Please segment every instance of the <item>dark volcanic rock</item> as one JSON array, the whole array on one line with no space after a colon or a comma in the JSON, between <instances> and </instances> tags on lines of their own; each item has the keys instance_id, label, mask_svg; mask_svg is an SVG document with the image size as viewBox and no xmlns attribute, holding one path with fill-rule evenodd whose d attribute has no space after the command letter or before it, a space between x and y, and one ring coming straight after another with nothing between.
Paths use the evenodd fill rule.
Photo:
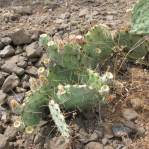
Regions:
<instances>
[{"instance_id":1,"label":"dark volcanic rock","mask_svg":"<svg viewBox=\"0 0 149 149\"><path fill-rule=\"evenodd\" d=\"M1 66L1 69L6 72L11 73L16 73L18 75L23 75L24 71L24 69L19 67L15 64L11 63L13 64L7 63L5 63L5 64Z\"/></svg>"},{"instance_id":2,"label":"dark volcanic rock","mask_svg":"<svg viewBox=\"0 0 149 149\"><path fill-rule=\"evenodd\" d=\"M27 48L25 49L28 57L31 58L35 58L40 57L42 52L42 48L39 46L38 42L34 42L29 45L25 47Z\"/></svg>"},{"instance_id":3,"label":"dark volcanic rock","mask_svg":"<svg viewBox=\"0 0 149 149\"><path fill-rule=\"evenodd\" d=\"M12 90L19 85L19 79L16 75L12 74L13 75L8 76L4 82L2 88L3 91L7 93L8 92Z\"/></svg>"},{"instance_id":4,"label":"dark volcanic rock","mask_svg":"<svg viewBox=\"0 0 149 149\"><path fill-rule=\"evenodd\" d=\"M14 45L18 45L27 44L31 43L31 37L29 33L28 33L22 29L18 29L11 34L11 38L13 42Z\"/></svg>"}]
</instances>

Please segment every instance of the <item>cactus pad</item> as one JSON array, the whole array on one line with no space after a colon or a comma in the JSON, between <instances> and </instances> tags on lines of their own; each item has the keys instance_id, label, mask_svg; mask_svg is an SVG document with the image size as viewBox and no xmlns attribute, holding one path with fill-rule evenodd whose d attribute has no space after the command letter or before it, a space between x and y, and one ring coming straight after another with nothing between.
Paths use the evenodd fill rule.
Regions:
<instances>
[{"instance_id":1,"label":"cactus pad","mask_svg":"<svg viewBox=\"0 0 149 149\"><path fill-rule=\"evenodd\" d=\"M54 121L58 129L62 135L63 137L68 138L70 135L69 128L65 121L63 114L61 113L59 105L57 103L56 104L54 100L50 100L49 103L49 107L52 118Z\"/></svg>"},{"instance_id":2,"label":"cactus pad","mask_svg":"<svg viewBox=\"0 0 149 149\"><path fill-rule=\"evenodd\" d=\"M140 34L145 35L149 34L149 0L140 0L135 6L133 10L132 23L132 28L131 32L136 34Z\"/></svg>"}]
</instances>

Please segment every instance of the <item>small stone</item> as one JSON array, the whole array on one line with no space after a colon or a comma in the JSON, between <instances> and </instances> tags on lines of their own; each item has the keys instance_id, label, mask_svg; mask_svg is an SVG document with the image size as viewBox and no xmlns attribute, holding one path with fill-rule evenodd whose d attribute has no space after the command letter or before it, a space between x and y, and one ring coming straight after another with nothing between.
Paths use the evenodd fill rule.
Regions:
<instances>
[{"instance_id":1,"label":"small stone","mask_svg":"<svg viewBox=\"0 0 149 149\"><path fill-rule=\"evenodd\" d=\"M33 76L37 77L38 75L38 71L37 73L38 69L36 67L32 66L28 66L26 70L26 73Z\"/></svg>"},{"instance_id":2,"label":"small stone","mask_svg":"<svg viewBox=\"0 0 149 149\"><path fill-rule=\"evenodd\" d=\"M92 142L88 143L85 147L85 149L104 149L104 148L103 144L101 144L97 142Z\"/></svg>"},{"instance_id":3,"label":"small stone","mask_svg":"<svg viewBox=\"0 0 149 149\"><path fill-rule=\"evenodd\" d=\"M135 120L138 116L137 112L132 109L123 109L122 111L123 117L127 120Z\"/></svg>"},{"instance_id":4,"label":"small stone","mask_svg":"<svg viewBox=\"0 0 149 149\"><path fill-rule=\"evenodd\" d=\"M8 77L9 75L9 73L4 72L0 72L0 74L4 76L4 77Z\"/></svg>"},{"instance_id":5,"label":"small stone","mask_svg":"<svg viewBox=\"0 0 149 149\"><path fill-rule=\"evenodd\" d=\"M99 129L94 131L98 136L98 138L103 138L104 134L104 129L105 128L101 127Z\"/></svg>"},{"instance_id":6,"label":"small stone","mask_svg":"<svg viewBox=\"0 0 149 149\"><path fill-rule=\"evenodd\" d=\"M20 15L31 15L32 14L32 10L33 10L31 6L18 6L14 8L14 12Z\"/></svg>"},{"instance_id":7,"label":"small stone","mask_svg":"<svg viewBox=\"0 0 149 149\"><path fill-rule=\"evenodd\" d=\"M30 58L35 58L40 57L42 52L42 48L39 46L38 42L34 42L30 44L31 45L26 46L25 51L26 49L27 56Z\"/></svg>"},{"instance_id":8,"label":"small stone","mask_svg":"<svg viewBox=\"0 0 149 149\"><path fill-rule=\"evenodd\" d=\"M17 46L15 53L15 54L19 54L24 52L23 48L22 48L19 46Z\"/></svg>"},{"instance_id":9,"label":"small stone","mask_svg":"<svg viewBox=\"0 0 149 149\"><path fill-rule=\"evenodd\" d=\"M0 134L3 134L5 130L5 126L0 122ZM1 116L0 115L0 117L1 117Z\"/></svg>"},{"instance_id":10,"label":"small stone","mask_svg":"<svg viewBox=\"0 0 149 149\"><path fill-rule=\"evenodd\" d=\"M1 72L0 75L0 87L1 87L5 79L4 74L3 76Z\"/></svg>"},{"instance_id":11,"label":"small stone","mask_svg":"<svg viewBox=\"0 0 149 149\"><path fill-rule=\"evenodd\" d=\"M43 53L43 54L39 60L36 64L37 67L41 67L41 66L45 65L44 62L44 60L48 59L48 57L46 53Z\"/></svg>"},{"instance_id":12,"label":"small stone","mask_svg":"<svg viewBox=\"0 0 149 149\"><path fill-rule=\"evenodd\" d=\"M0 58L0 68L5 62L3 58L2 58Z\"/></svg>"},{"instance_id":13,"label":"small stone","mask_svg":"<svg viewBox=\"0 0 149 149\"><path fill-rule=\"evenodd\" d=\"M0 41L0 50L4 48L5 45Z\"/></svg>"},{"instance_id":14,"label":"small stone","mask_svg":"<svg viewBox=\"0 0 149 149\"><path fill-rule=\"evenodd\" d=\"M6 101L5 100L7 96L1 89L0 92L0 105L4 104Z\"/></svg>"},{"instance_id":15,"label":"small stone","mask_svg":"<svg viewBox=\"0 0 149 149\"><path fill-rule=\"evenodd\" d=\"M83 143L87 143L89 139L90 135L82 128L83 129L80 129L78 136L79 137L79 141Z\"/></svg>"},{"instance_id":16,"label":"small stone","mask_svg":"<svg viewBox=\"0 0 149 149\"><path fill-rule=\"evenodd\" d=\"M62 137L55 137L51 139L50 140L48 146L48 148L53 149L67 149L69 145L70 144L66 141L68 140L66 140Z\"/></svg>"},{"instance_id":17,"label":"small stone","mask_svg":"<svg viewBox=\"0 0 149 149\"><path fill-rule=\"evenodd\" d=\"M20 87L16 87L16 92L19 93L26 92L26 89Z\"/></svg>"},{"instance_id":18,"label":"small stone","mask_svg":"<svg viewBox=\"0 0 149 149\"><path fill-rule=\"evenodd\" d=\"M60 18L64 20L64 19L68 19L70 17L70 13L67 12L62 14L61 13Z\"/></svg>"},{"instance_id":19,"label":"small stone","mask_svg":"<svg viewBox=\"0 0 149 149\"><path fill-rule=\"evenodd\" d=\"M83 17L87 15L85 14L88 14L88 9L84 8L85 9L81 9L79 13L79 17Z\"/></svg>"},{"instance_id":20,"label":"small stone","mask_svg":"<svg viewBox=\"0 0 149 149\"><path fill-rule=\"evenodd\" d=\"M98 139L98 135L94 132L95 133L92 133L89 139L91 141L96 141Z\"/></svg>"},{"instance_id":21,"label":"small stone","mask_svg":"<svg viewBox=\"0 0 149 149\"><path fill-rule=\"evenodd\" d=\"M10 37L4 37L0 39L2 40L1 41L5 46L10 44L12 41Z\"/></svg>"},{"instance_id":22,"label":"small stone","mask_svg":"<svg viewBox=\"0 0 149 149\"><path fill-rule=\"evenodd\" d=\"M56 19L55 22L55 24L60 24L64 23L64 20L62 19Z\"/></svg>"},{"instance_id":23,"label":"small stone","mask_svg":"<svg viewBox=\"0 0 149 149\"><path fill-rule=\"evenodd\" d=\"M30 86L29 82L23 81L22 83L22 87L25 89L29 89L30 87Z\"/></svg>"},{"instance_id":24,"label":"small stone","mask_svg":"<svg viewBox=\"0 0 149 149\"><path fill-rule=\"evenodd\" d=\"M7 149L8 147L8 141L7 137L3 136L5 135L0 134L0 149Z\"/></svg>"},{"instance_id":25,"label":"small stone","mask_svg":"<svg viewBox=\"0 0 149 149\"><path fill-rule=\"evenodd\" d=\"M142 106L143 108L144 101L139 98L132 98L130 101L131 104L133 108L137 110L141 108Z\"/></svg>"},{"instance_id":26,"label":"small stone","mask_svg":"<svg viewBox=\"0 0 149 149\"><path fill-rule=\"evenodd\" d=\"M17 67L18 66L22 68L26 68L27 66L27 62L25 61L21 61L17 63Z\"/></svg>"},{"instance_id":27,"label":"small stone","mask_svg":"<svg viewBox=\"0 0 149 149\"><path fill-rule=\"evenodd\" d=\"M108 124L105 124L104 127L104 138L110 139L114 137L114 135L112 131L112 125Z\"/></svg>"},{"instance_id":28,"label":"small stone","mask_svg":"<svg viewBox=\"0 0 149 149\"><path fill-rule=\"evenodd\" d=\"M45 33L39 30L33 30L32 32L32 36L31 37L32 41L37 41L39 38L40 34L41 34Z\"/></svg>"},{"instance_id":29,"label":"small stone","mask_svg":"<svg viewBox=\"0 0 149 149\"><path fill-rule=\"evenodd\" d=\"M14 142L9 142L9 146L8 144L9 148L8 146L9 149L14 149L15 147L14 143L15 144Z\"/></svg>"},{"instance_id":30,"label":"small stone","mask_svg":"<svg viewBox=\"0 0 149 149\"><path fill-rule=\"evenodd\" d=\"M34 139L34 143L37 144L40 142L42 141L40 140L43 140L42 134L40 133L41 132L37 133Z\"/></svg>"},{"instance_id":31,"label":"small stone","mask_svg":"<svg viewBox=\"0 0 149 149\"><path fill-rule=\"evenodd\" d=\"M137 135L141 137L145 134L146 130L142 127L138 127L140 128L137 128Z\"/></svg>"},{"instance_id":32,"label":"small stone","mask_svg":"<svg viewBox=\"0 0 149 149\"><path fill-rule=\"evenodd\" d=\"M1 111L1 121L5 123L11 122L10 121L10 114L4 110L2 109L4 111Z\"/></svg>"},{"instance_id":33,"label":"small stone","mask_svg":"<svg viewBox=\"0 0 149 149\"><path fill-rule=\"evenodd\" d=\"M108 143L109 139L107 138L103 138L102 140L102 144L105 145Z\"/></svg>"},{"instance_id":34,"label":"small stone","mask_svg":"<svg viewBox=\"0 0 149 149\"><path fill-rule=\"evenodd\" d=\"M31 41L31 36L25 31L22 29L18 29L16 30L11 34L11 38L13 42L14 45L18 45L27 44L31 43L32 39Z\"/></svg>"},{"instance_id":35,"label":"small stone","mask_svg":"<svg viewBox=\"0 0 149 149\"><path fill-rule=\"evenodd\" d=\"M110 21L113 20L114 16L112 15L107 15L106 18L106 20Z\"/></svg>"},{"instance_id":36,"label":"small stone","mask_svg":"<svg viewBox=\"0 0 149 149\"><path fill-rule=\"evenodd\" d=\"M11 56L15 54L15 51L13 47L9 45L5 46L3 50L0 51L0 57L4 58L7 57Z\"/></svg>"},{"instance_id":37,"label":"small stone","mask_svg":"<svg viewBox=\"0 0 149 149\"><path fill-rule=\"evenodd\" d=\"M2 88L2 90L6 93L12 90L19 85L19 79L15 74L11 74L13 75L8 76L4 82Z\"/></svg>"},{"instance_id":38,"label":"small stone","mask_svg":"<svg viewBox=\"0 0 149 149\"><path fill-rule=\"evenodd\" d=\"M108 145L103 148L105 149L114 149L112 146Z\"/></svg>"},{"instance_id":39,"label":"small stone","mask_svg":"<svg viewBox=\"0 0 149 149\"><path fill-rule=\"evenodd\" d=\"M15 95L16 100L20 103L22 103L24 99L25 95L25 93L19 93ZM14 96L13 97L14 99Z\"/></svg>"},{"instance_id":40,"label":"small stone","mask_svg":"<svg viewBox=\"0 0 149 149\"><path fill-rule=\"evenodd\" d=\"M6 138L7 136L8 141L14 141L16 137L17 133L17 130L13 127L8 126L5 131L4 135L5 135Z\"/></svg>"},{"instance_id":41,"label":"small stone","mask_svg":"<svg viewBox=\"0 0 149 149\"><path fill-rule=\"evenodd\" d=\"M113 133L115 137L121 137L130 135L132 133L132 129L129 128L120 123L118 124L114 124L112 128Z\"/></svg>"}]
</instances>

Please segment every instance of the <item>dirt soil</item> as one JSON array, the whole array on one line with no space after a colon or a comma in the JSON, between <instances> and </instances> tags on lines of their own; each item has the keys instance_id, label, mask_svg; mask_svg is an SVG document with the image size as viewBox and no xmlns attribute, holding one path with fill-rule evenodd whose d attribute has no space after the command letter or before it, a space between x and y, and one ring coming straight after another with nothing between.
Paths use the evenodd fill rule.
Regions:
<instances>
[{"instance_id":1,"label":"dirt soil","mask_svg":"<svg viewBox=\"0 0 149 149\"><path fill-rule=\"evenodd\" d=\"M97 106L93 111L89 111L85 113L73 112L67 115L67 118L73 131L73 137L71 142L68 146L65 144L57 131L50 129L54 127L52 123L48 121L41 122L34 134L28 135L20 132L16 132L15 139L8 140L9 148L20 149L64 149L68 148L77 149L149 149L149 95L149 71L140 66L129 64L125 68L116 78L119 78L108 100L108 104L100 108ZM45 1L47 4L35 1L33 5L29 0L25 4L21 1L12 3L8 2L4 4L4 0L0 0L0 38L7 36L16 30L21 28L30 32L44 33L44 32L55 38L63 38L68 36L71 34L82 34L95 24L102 23L108 25L113 30L117 30L120 28L126 28L130 23L130 16L129 11L133 6L137 0L59 0ZM6 123L0 122L0 131L0 135L5 130L1 130L1 125L3 126L2 129L6 129L13 124L10 122ZM115 73L113 69L110 70Z\"/></svg>"}]
</instances>

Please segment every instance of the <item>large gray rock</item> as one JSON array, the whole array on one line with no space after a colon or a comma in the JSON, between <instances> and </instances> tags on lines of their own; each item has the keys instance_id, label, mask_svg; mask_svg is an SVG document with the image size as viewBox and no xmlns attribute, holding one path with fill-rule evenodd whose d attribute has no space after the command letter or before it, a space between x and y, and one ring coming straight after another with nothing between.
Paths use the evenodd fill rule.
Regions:
<instances>
[{"instance_id":1,"label":"large gray rock","mask_svg":"<svg viewBox=\"0 0 149 149\"><path fill-rule=\"evenodd\" d=\"M10 58L5 60L5 62L1 67L2 70L9 73L16 73L18 75L22 75L24 73L24 69L22 68L25 68L27 65L27 59L24 57L20 55L16 55Z\"/></svg>"},{"instance_id":2,"label":"large gray rock","mask_svg":"<svg viewBox=\"0 0 149 149\"><path fill-rule=\"evenodd\" d=\"M3 58L11 56L15 54L15 51L13 47L9 45L5 46L3 50L0 51L0 57L4 57Z\"/></svg>"},{"instance_id":3,"label":"large gray rock","mask_svg":"<svg viewBox=\"0 0 149 149\"><path fill-rule=\"evenodd\" d=\"M16 75L12 74L13 75L8 76L4 82L2 86L2 90L6 93L12 90L19 85L19 81L20 82L18 77Z\"/></svg>"},{"instance_id":4,"label":"large gray rock","mask_svg":"<svg viewBox=\"0 0 149 149\"><path fill-rule=\"evenodd\" d=\"M23 56L19 55L14 55L16 56L13 56L7 59L5 59L5 63L10 63L13 64L11 63L18 65L20 63L28 61L27 60L27 58Z\"/></svg>"},{"instance_id":5,"label":"large gray rock","mask_svg":"<svg viewBox=\"0 0 149 149\"><path fill-rule=\"evenodd\" d=\"M108 145L103 148L105 149L114 149L112 146Z\"/></svg>"},{"instance_id":6,"label":"large gray rock","mask_svg":"<svg viewBox=\"0 0 149 149\"><path fill-rule=\"evenodd\" d=\"M0 92L0 105L4 104L5 102L5 100L7 96L1 89Z\"/></svg>"},{"instance_id":7,"label":"large gray rock","mask_svg":"<svg viewBox=\"0 0 149 149\"><path fill-rule=\"evenodd\" d=\"M0 149L7 149L8 147L8 138L1 134L0 135Z\"/></svg>"},{"instance_id":8,"label":"large gray rock","mask_svg":"<svg viewBox=\"0 0 149 149\"><path fill-rule=\"evenodd\" d=\"M12 43L13 41L14 45L18 45L27 44L31 43L31 38L30 34L25 31L22 29L18 29L14 31L11 35Z\"/></svg>"},{"instance_id":9,"label":"large gray rock","mask_svg":"<svg viewBox=\"0 0 149 149\"><path fill-rule=\"evenodd\" d=\"M18 75L23 75L25 71L24 69L19 67L15 64L11 63L13 64L9 63L6 63L2 65L1 68L3 71L10 73L14 73Z\"/></svg>"},{"instance_id":10,"label":"large gray rock","mask_svg":"<svg viewBox=\"0 0 149 149\"><path fill-rule=\"evenodd\" d=\"M42 48L39 46L38 42L34 42L29 45L25 47L27 48L25 49L28 57L31 58L35 58L40 57L42 52Z\"/></svg>"}]
</instances>

